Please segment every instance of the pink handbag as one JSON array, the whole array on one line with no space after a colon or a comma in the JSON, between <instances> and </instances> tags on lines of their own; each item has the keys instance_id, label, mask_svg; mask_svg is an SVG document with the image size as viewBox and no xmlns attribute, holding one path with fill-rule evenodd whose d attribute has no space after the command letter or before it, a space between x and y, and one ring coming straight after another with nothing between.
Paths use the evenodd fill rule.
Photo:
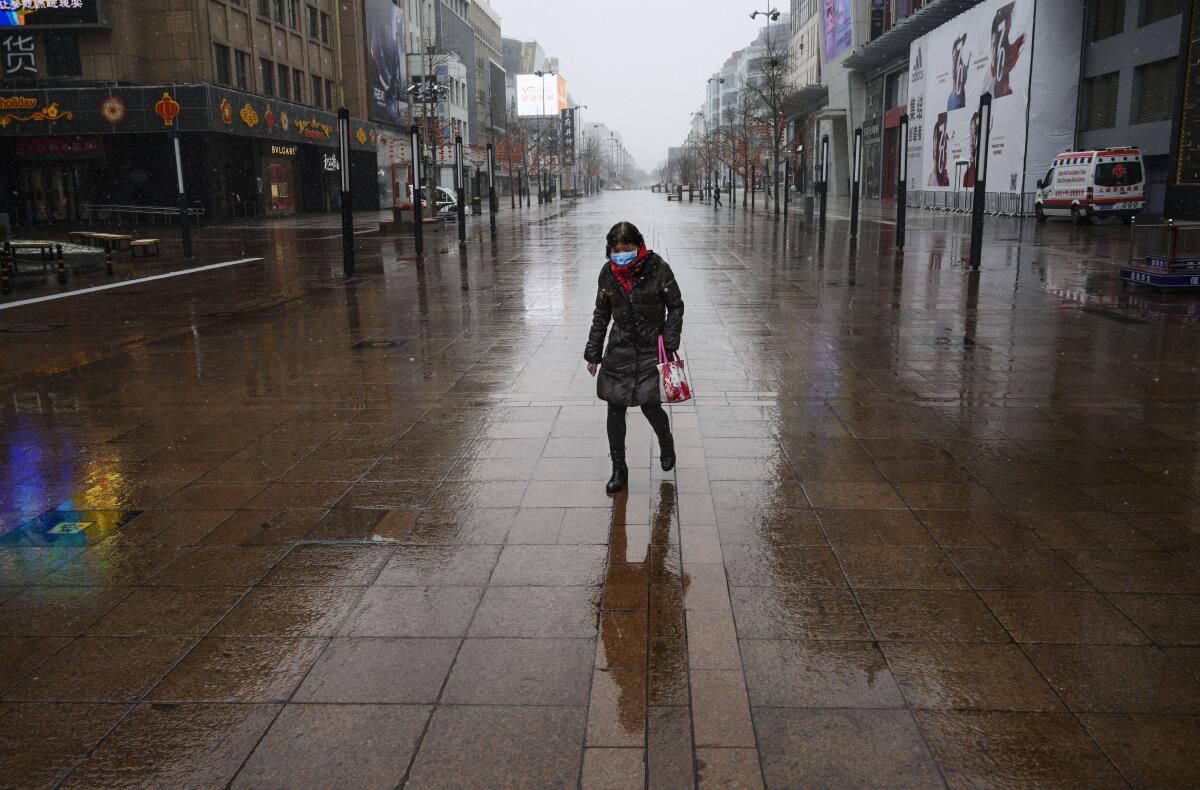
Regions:
<instances>
[{"instance_id":1,"label":"pink handbag","mask_svg":"<svg viewBox=\"0 0 1200 790\"><path fill-rule=\"evenodd\" d=\"M668 359L661 334L658 339L658 354L659 390L661 402L665 404L673 404L685 402L691 399L692 393L686 378L684 367L684 361L677 353L673 354L674 359Z\"/></svg>"}]
</instances>

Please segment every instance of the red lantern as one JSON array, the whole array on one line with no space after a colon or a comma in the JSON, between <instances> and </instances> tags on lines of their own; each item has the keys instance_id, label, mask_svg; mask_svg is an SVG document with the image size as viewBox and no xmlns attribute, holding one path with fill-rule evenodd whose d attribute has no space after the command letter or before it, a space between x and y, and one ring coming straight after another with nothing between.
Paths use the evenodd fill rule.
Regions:
<instances>
[{"instance_id":1,"label":"red lantern","mask_svg":"<svg viewBox=\"0 0 1200 790\"><path fill-rule=\"evenodd\" d=\"M162 97L155 105L155 113L164 121L164 126L169 127L173 126L174 120L180 113L180 105L170 96L169 92L164 91Z\"/></svg>"}]
</instances>

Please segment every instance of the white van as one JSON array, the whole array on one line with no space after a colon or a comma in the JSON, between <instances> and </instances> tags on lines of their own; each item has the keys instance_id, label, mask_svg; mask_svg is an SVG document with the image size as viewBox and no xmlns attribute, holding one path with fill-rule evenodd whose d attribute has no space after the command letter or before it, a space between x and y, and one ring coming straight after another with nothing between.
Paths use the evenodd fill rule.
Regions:
<instances>
[{"instance_id":1,"label":"white van","mask_svg":"<svg viewBox=\"0 0 1200 790\"><path fill-rule=\"evenodd\" d=\"M1068 152L1058 155L1044 178L1038 181L1035 208L1037 220L1042 223L1048 216L1069 216L1078 225L1095 216L1119 216L1125 224L1145 208L1145 177L1142 156L1137 147L1118 147L1099 150Z\"/></svg>"},{"instance_id":2,"label":"white van","mask_svg":"<svg viewBox=\"0 0 1200 790\"><path fill-rule=\"evenodd\" d=\"M439 215L451 214L457 212L457 200L453 192L440 186L435 186L433 194L436 201L436 213ZM429 202L426 196L427 187L422 187L422 207L424 215L429 217ZM409 200L412 201L412 186L408 185Z\"/></svg>"}]
</instances>

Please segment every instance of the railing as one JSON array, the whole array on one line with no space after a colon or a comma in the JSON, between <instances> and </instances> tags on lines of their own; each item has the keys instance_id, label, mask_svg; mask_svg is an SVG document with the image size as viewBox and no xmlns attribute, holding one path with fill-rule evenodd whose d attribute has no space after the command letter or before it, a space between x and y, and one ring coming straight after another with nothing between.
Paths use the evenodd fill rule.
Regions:
<instances>
[{"instance_id":1,"label":"railing","mask_svg":"<svg viewBox=\"0 0 1200 790\"><path fill-rule=\"evenodd\" d=\"M1131 222L1129 244L1129 260L1152 267L1168 269L1180 268L1200 270L1200 225L1180 225L1169 220L1164 224L1141 225Z\"/></svg>"},{"instance_id":2,"label":"railing","mask_svg":"<svg viewBox=\"0 0 1200 790\"><path fill-rule=\"evenodd\" d=\"M154 224L160 217L166 224L177 219L180 212L178 207L125 205L119 204L85 204L81 212L88 222L100 222L115 220L116 224L120 225L123 218L131 216L135 223L144 218ZM192 217L204 216L205 209L201 207L187 208L187 214Z\"/></svg>"},{"instance_id":3,"label":"railing","mask_svg":"<svg viewBox=\"0 0 1200 790\"><path fill-rule=\"evenodd\" d=\"M970 213L973 205L973 189L966 188L961 190L937 191L914 190L907 192L907 205L911 207L958 213ZM1018 193L998 192L985 192L985 213L1001 216L1033 216L1037 194L1033 192Z\"/></svg>"}]
</instances>

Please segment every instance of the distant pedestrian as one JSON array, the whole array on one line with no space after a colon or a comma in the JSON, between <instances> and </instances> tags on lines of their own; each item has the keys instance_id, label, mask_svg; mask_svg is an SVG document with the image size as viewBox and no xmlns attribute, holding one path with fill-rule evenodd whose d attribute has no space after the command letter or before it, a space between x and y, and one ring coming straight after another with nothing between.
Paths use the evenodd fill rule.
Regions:
<instances>
[{"instance_id":1,"label":"distant pedestrian","mask_svg":"<svg viewBox=\"0 0 1200 790\"><path fill-rule=\"evenodd\" d=\"M642 234L630 222L618 222L609 232L606 239L607 260L599 276L598 289L592 324L584 355L589 374L597 376L597 396L608 403L607 430L613 469L605 491L615 493L624 489L628 481L628 468L625 455L626 413L628 406L639 406L659 439L661 469L669 472L675 465L675 450L668 416L659 401L658 344L660 335L668 355L680 347L684 308L679 287L667 262L646 247ZM604 349L606 330L609 341Z\"/></svg>"},{"instance_id":2,"label":"distant pedestrian","mask_svg":"<svg viewBox=\"0 0 1200 790\"><path fill-rule=\"evenodd\" d=\"M714 186L713 191L713 196L714 208L722 206L721 199L721 192L719 186Z\"/></svg>"}]
</instances>

